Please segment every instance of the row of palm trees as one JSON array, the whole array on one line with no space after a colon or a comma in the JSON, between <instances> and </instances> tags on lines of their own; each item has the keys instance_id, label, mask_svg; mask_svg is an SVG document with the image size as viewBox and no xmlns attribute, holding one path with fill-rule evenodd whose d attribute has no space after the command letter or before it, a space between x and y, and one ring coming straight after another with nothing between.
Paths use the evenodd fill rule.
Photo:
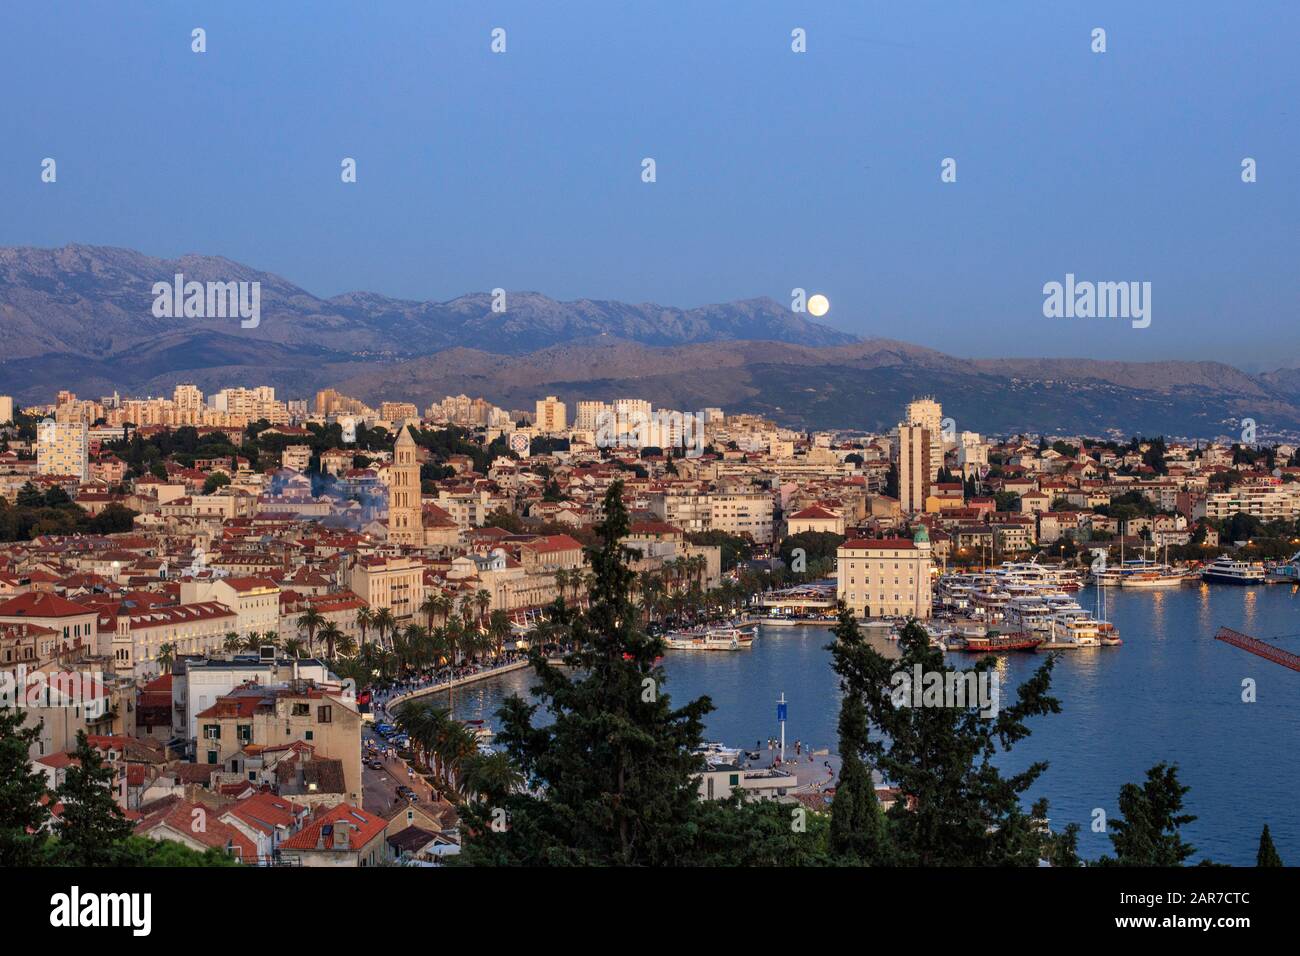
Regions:
<instances>
[{"instance_id":1,"label":"row of palm trees","mask_svg":"<svg viewBox=\"0 0 1300 956\"><path fill-rule=\"evenodd\" d=\"M417 768L427 770L446 794L463 799L498 799L522 786L522 777L503 752L484 754L479 751L477 735L464 724L451 718L449 711L425 701L412 701L401 706L394 715L395 724L408 735Z\"/></svg>"},{"instance_id":2,"label":"row of palm trees","mask_svg":"<svg viewBox=\"0 0 1300 956\"><path fill-rule=\"evenodd\" d=\"M719 588L705 590L704 577L707 567L707 559L702 555L692 555L666 561L660 570L639 572L634 583L633 599L639 604L646 623L672 615L680 617L687 613L711 616L738 605L746 595L730 580L724 580Z\"/></svg>"},{"instance_id":3,"label":"row of palm trees","mask_svg":"<svg viewBox=\"0 0 1300 956\"><path fill-rule=\"evenodd\" d=\"M222 647L225 652L257 651L261 646L273 646L291 656L315 656L318 643L324 643L326 658L335 663L365 655L364 663L392 679L414 671L488 654L501 655L510 632L509 616L502 610L488 612L493 599L485 588L458 598L442 591L431 591L417 609L427 623L401 625L388 608L361 607L354 620L360 633L360 642L311 606L295 620L302 637L281 638L276 631L226 634ZM725 577L719 587L705 591L702 580L708 564L701 554L667 561L660 571L642 571L636 578L635 595L647 624L671 614L712 616L728 613L744 605L753 594L782 583L774 577L744 571L734 581ZM577 600L591 585L591 574L581 569L558 569L554 575L561 598ZM163 673L170 672L178 652L177 644L162 644L157 660ZM372 672L365 671L365 684Z\"/></svg>"}]
</instances>

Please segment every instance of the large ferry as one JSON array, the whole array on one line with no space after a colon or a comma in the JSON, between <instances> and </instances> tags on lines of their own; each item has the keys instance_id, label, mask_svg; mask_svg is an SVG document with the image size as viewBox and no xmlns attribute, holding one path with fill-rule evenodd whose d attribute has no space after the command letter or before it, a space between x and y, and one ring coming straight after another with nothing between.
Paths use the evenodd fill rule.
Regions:
<instances>
[{"instance_id":1,"label":"large ferry","mask_svg":"<svg viewBox=\"0 0 1300 956\"><path fill-rule=\"evenodd\" d=\"M754 633L736 627L712 627L706 628L671 632L665 638L666 648L677 650L733 651L748 649L753 644Z\"/></svg>"},{"instance_id":2,"label":"large ferry","mask_svg":"<svg viewBox=\"0 0 1300 956\"><path fill-rule=\"evenodd\" d=\"M1209 582L1248 585L1264 583L1266 574L1262 565L1233 559L1226 556L1220 556L1202 569L1202 579Z\"/></svg>"}]
</instances>

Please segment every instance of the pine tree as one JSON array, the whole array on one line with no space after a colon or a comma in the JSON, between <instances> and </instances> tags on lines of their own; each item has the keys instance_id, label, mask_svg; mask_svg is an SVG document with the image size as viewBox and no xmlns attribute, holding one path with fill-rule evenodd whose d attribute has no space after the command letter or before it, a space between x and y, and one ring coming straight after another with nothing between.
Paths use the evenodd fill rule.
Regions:
<instances>
[{"instance_id":1,"label":"pine tree","mask_svg":"<svg viewBox=\"0 0 1300 956\"><path fill-rule=\"evenodd\" d=\"M48 811L39 801L48 794L43 774L33 771L29 757L31 745L39 738L40 725L23 728L25 713L17 708L0 708L0 867L31 866L39 864L40 853L47 836L41 825L49 818Z\"/></svg>"},{"instance_id":2,"label":"pine tree","mask_svg":"<svg viewBox=\"0 0 1300 956\"><path fill-rule=\"evenodd\" d=\"M853 614L841 602L837 622L833 630L835 641L830 647L834 669L840 678L841 700L838 725L841 768L831 809L830 849L841 863L883 865L889 861L888 838L885 819L876 795L871 768L864 760L868 747L868 722L864 694L882 679L883 657L865 653L866 647Z\"/></svg>"},{"instance_id":3,"label":"pine tree","mask_svg":"<svg viewBox=\"0 0 1300 956\"><path fill-rule=\"evenodd\" d=\"M515 695L498 711L503 727L498 737L523 775L530 792L513 794L496 807L486 805L466 807L466 835L461 862L469 864L581 865L671 865L692 861L701 813L696 776L704 767L696 751L702 740L703 718L713 707L706 696L674 711L664 690L665 674L658 662L665 648L662 640L639 631L638 613L630 597L634 575L621 542L631 526L619 482L614 482L604 499L605 519L597 528L599 545L586 551L594 574L590 609L575 619L571 632L576 649L565 657L566 669L550 666L538 650L531 652L531 662L540 683L532 689L542 703L529 705ZM547 726L536 726L534 716L543 704L555 720Z\"/></svg>"},{"instance_id":4,"label":"pine tree","mask_svg":"<svg viewBox=\"0 0 1300 956\"><path fill-rule=\"evenodd\" d=\"M923 626L911 619L899 635L900 658L888 660L865 643L861 654L874 660L863 681L863 697L871 726L879 732L865 743L869 759L904 795L887 813L894 862L904 865L937 866L1035 866L1048 850L1048 841L1040 820L1047 810L1044 802L1029 815L1021 807L1020 798L1048 767L1037 761L1018 773L1005 778L993 763L994 757L1030 734L1026 719L1060 711L1059 702L1049 694L1054 655L1018 687L1016 701L1009 706L998 700L995 714L985 714L973 695L935 705L927 699L915 707L911 692L899 693L920 675L924 686L990 681L996 662L991 656L981 659L970 669L960 670L945 665L942 650L932 646Z\"/></svg>"},{"instance_id":5,"label":"pine tree","mask_svg":"<svg viewBox=\"0 0 1300 956\"><path fill-rule=\"evenodd\" d=\"M1110 838L1116 854L1115 858L1103 857L1099 862L1105 865L1160 867L1181 866L1186 859L1195 853L1195 847L1183 841L1178 828L1196 820L1195 816L1178 813L1183 809L1183 798L1190 788L1179 784L1176 767L1161 762L1147 771L1145 783L1140 787L1132 782L1122 786L1119 796L1120 818L1112 821Z\"/></svg>"},{"instance_id":6,"label":"pine tree","mask_svg":"<svg viewBox=\"0 0 1300 956\"><path fill-rule=\"evenodd\" d=\"M1265 824L1261 833L1257 855L1256 867L1280 867L1284 865L1273 843L1268 825Z\"/></svg>"},{"instance_id":7,"label":"pine tree","mask_svg":"<svg viewBox=\"0 0 1300 956\"><path fill-rule=\"evenodd\" d=\"M114 799L114 773L103 761L97 750L90 745L84 732L78 732L75 753L76 761L67 768L64 783L56 789L56 797L63 805L61 817L55 828L60 842L56 853L59 864L75 866L112 866L120 860L122 845L132 834L133 828Z\"/></svg>"}]
</instances>

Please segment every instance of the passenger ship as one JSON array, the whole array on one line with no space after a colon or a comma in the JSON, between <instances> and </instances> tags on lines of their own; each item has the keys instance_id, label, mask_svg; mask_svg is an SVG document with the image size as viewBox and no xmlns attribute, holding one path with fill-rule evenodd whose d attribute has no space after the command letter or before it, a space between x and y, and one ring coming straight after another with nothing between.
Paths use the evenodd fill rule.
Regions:
<instances>
[{"instance_id":1,"label":"passenger ship","mask_svg":"<svg viewBox=\"0 0 1300 956\"><path fill-rule=\"evenodd\" d=\"M1202 579L1208 582L1238 584L1243 585L1259 584L1264 582L1266 573L1262 565L1232 559L1226 556L1221 556L1201 570Z\"/></svg>"},{"instance_id":2,"label":"passenger ship","mask_svg":"<svg viewBox=\"0 0 1300 956\"><path fill-rule=\"evenodd\" d=\"M665 647L675 650L734 651L751 648L754 638L753 632L730 626L670 632L665 638Z\"/></svg>"}]
</instances>

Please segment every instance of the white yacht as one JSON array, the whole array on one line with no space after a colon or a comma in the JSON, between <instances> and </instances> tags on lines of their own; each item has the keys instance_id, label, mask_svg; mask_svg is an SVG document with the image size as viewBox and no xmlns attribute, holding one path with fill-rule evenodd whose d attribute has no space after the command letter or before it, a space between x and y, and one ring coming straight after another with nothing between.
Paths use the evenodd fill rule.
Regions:
<instances>
[{"instance_id":1,"label":"white yacht","mask_svg":"<svg viewBox=\"0 0 1300 956\"><path fill-rule=\"evenodd\" d=\"M708 628L671 632L665 638L666 647L675 650L733 651L748 649L753 645L754 633L735 627L712 627Z\"/></svg>"},{"instance_id":2,"label":"white yacht","mask_svg":"<svg viewBox=\"0 0 1300 956\"><path fill-rule=\"evenodd\" d=\"M1202 569L1202 579L1208 582L1248 585L1264 583L1266 572L1262 565L1233 559L1225 555L1217 558Z\"/></svg>"}]
</instances>

